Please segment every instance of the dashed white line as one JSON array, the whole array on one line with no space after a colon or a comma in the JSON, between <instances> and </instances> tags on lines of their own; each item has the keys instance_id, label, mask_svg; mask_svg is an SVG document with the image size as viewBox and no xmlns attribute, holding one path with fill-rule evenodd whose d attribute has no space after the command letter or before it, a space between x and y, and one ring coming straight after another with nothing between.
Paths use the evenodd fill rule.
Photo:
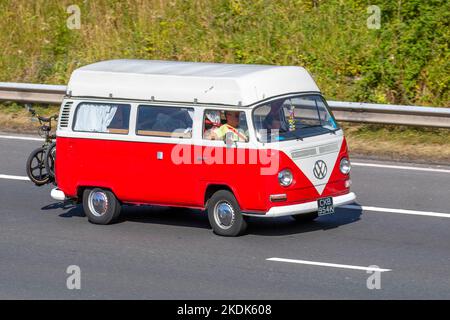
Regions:
<instances>
[{"instance_id":1,"label":"dashed white line","mask_svg":"<svg viewBox=\"0 0 450 320\"><path fill-rule=\"evenodd\" d=\"M386 269L369 266L369 267L350 265L341 264L329 263L310 261L293 259L289 259L273 257L265 260L269 261L273 261L291 263L310 265L338 268L347 269L359 270L368 271L385 272L392 271L392 269Z\"/></svg>"},{"instance_id":2,"label":"dashed white line","mask_svg":"<svg viewBox=\"0 0 450 320\"><path fill-rule=\"evenodd\" d=\"M369 163L352 162L353 167L354 166L368 167L385 168L390 169L409 170L416 171L435 172L446 173L450 173L450 170L446 169L429 168L417 167L406 166L390 165L377 164Z\"/></svg>"},{"instance_id":3,"label":"dashed white line","mask_svg":"<svg viewBox=\"0 0 450 320\"><path fill-rule=\"evenodd\" d=\"M17 180L29 181L30 179L26 176L9 175L0 174L0 179L4 179Z\"/></svg>"},{"instance_id":4,"label":"dashed white line","mask_svg":"<svg viewBox=\"0 0 450 320\"><path fill-rule=\"evenodd\" d=\"M32 141L42 141L45 139L41 138L33 137L19 136L1 135L0 134L0 138L5 139L25 140Z\"/></svg>"},{"instance_id":5,"label":"dashed white line","mask_svg":"<svg viewBox=\"0 0 450 320\"><path fill-rule=\"evenodd\" d=\"M450 213L433 212L429 211L421 211L402 209L385 208L379 207L368 206L348 205L341 206L341 208L356 210L362 210L378 212L397 213L401 214L414 215L428 216L437 217L450 218Z\"/></svg>"}]
</instances>

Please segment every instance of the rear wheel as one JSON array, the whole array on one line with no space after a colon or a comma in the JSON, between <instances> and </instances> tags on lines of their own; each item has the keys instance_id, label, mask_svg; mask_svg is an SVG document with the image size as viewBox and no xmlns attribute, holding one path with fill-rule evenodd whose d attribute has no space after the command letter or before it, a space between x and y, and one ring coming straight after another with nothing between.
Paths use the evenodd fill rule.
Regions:
<instances>
[{"instance_id":1,"label":"rear wheel","mask_svg":"<svg viewBox=\"0 0 450 320\"><path fill-rule=\"evenodd\" d=\"M27 174L30 179L35 185L40 186L47 184L49 182L50 178L45 166L45 149L41 147L34 150L30 155L27 160L26 166L26 170Z\"/></svg>"},{"instance_id":2,"label":"rear wheel","mask_svg":"<svg viewBox=\"0 0 450 320\"><path fill-rule=\"evenodd\" d=\"M56 142L53 142L48 148L45 157L45 167L51 179L55 179L55 170L56 150Z\"/></svg>"},{"instance_id":3,"label":"rear wheel","mask_svg":"<svg viewBox=\"0 0 450 320\"><path fill-rule=\"evenodd\" d=\"M215 233L222 236L238 236L243 234L248 226L244 216L242 215L236 199L232 193L226 190L220 190L215 193L212 196L208 201L207 208L209 222Z\"/></svg>"},{"instance_id":4,"label":"rear wheel","mask_svg":"<svg viewBox=\"0 0 450 320\"><path fill-rule=\"evenodd\" d=\"M115 196L111 191L99 188L92 188L90 189L85 189L83 193L83 208L86 215L91 223L104 225L114 223L120 215L121 207L120 203Z\"/></svg>"},{"instance_id":5,"label":"rear wheel","mask_svg":"<svg viewBox=\"0 0 450 320\"><path fill-rule=\"evenodd\" d=\"M299 222L309 222L314 220L318 217L318 213L316 212L312 212L310 213L306 213L294 215L292 215L292 218Z\"/></svg>"}]
</instances>

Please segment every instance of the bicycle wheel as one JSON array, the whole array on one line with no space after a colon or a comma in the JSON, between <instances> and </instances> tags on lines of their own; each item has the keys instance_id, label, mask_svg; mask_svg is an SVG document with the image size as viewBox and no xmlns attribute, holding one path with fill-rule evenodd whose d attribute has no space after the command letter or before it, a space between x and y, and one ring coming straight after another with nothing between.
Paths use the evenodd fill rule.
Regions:
<instances>
[{"instance_id":1,"label":"bicycle wheel","mask_svg":"<svg viewBox=\"0 0 450 320\"><path fill-rule=\"evenodd\" d=\"M34 184L38 186L41 186L49 182L50 177L45 167L45 149L41 147L36 149L32 152L28 158L26 166L27 175Z\"/></svg>"},{"instance_id":2,"label":"bicycle wheel","mask_svg":"<svg viewBox=\"0 0 450 320\"><path fill-rule=\"evenodd\" d=\"M55 170L56 150L56 142L54 142L47 148L45 156L45 167L50 177L50 179L55 179Z\"/></svg>"}]
</instances>

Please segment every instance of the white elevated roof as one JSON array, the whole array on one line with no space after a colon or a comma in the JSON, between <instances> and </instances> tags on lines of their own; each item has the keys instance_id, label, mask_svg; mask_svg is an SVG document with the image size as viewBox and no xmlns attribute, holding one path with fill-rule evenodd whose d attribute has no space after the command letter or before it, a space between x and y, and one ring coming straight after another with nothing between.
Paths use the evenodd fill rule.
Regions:
<instances>
[{"instance_id":1,"label":"white elevated roof","mask_svg":"<svg viewBox=\"0 0 450 320\"><path fill-rule=\"evenodd\" d=\"M321 92L308 72L303 67L210 63L161 61L145 60L111 60L96 63L79 68L72 73L68 86L68 94L72 96L85 97L110 97L124 99L164 101L216 104L247 106L268 98L288 93L307 92Z\"/></svg>"}]
</instances>

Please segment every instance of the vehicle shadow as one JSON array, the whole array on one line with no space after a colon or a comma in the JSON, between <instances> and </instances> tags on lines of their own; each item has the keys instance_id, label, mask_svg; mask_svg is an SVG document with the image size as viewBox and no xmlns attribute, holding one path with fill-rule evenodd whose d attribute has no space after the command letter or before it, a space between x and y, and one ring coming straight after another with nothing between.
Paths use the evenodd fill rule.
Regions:
<instances>
[{"instance_id":1,"label":"vehicle shadow","mask_svg":"<svg viewBox=\"0 0 450 320\"><path fill-rule=\"evenodd\" d=\"M41 208L41 210L45 211L54 210L60 209L58 210L63 210L63 213L59 214L60 217L68 218L75 217L85 217L85 215L81 205L77 205L68 203L60 202L54 202L56 203L49 204Z\"/></svg>"},{"instance_id":2,"label":"vehicle shadow","mask_svg":"<svg viewBox=\"0 0 450 320\"><path fill-rule=\"evenodd\" d=\"M157 206L143 206L123 205L120 217L114 224L120 224L129 221L143 223L167 225L191 227L211 229L206 215L201 210L197 210L185 208L161 207ZM63 202L56 202L40 208L43 210L58 210L63 212L59 214L59 217L65 218L80 217L86 217L81 204L76 205L72 204L68 204L64 205Z\"/></svg>"},{"instance_id":3,"label":"vehicle shadow","mask_svg":"<svg viewBox=\"0 0 450 320\"><path fill-rule=\"evenodd\" d=\"M201 210L185 208L150 206L124 206L120 217L116 223L122 223L128 221L143 223L168 225L175 226L190 227L207 229L211 229L206 213Z\"/></svg>"},{"instance_id":4,"label":"vehicle shadow","mask_svg":"<svg viewBox=\"0 0 450 320\"><path fill-rule=\"evenodd\" d=\"M70 209L76 206L73 204L67 204L63 202L54 202L56 203L49 204L41 208L41 210L45 210L62 209Z\"/></svg>"},{"instance_id":5,"label":"vehicle shadow","mask_svg":"<svg viewBox=\"0 0 450 320\"><path fill-rule=\"evenodd\" d=\"M269 218L264 218L248 217L248 228L245 235L277 236L290 235L315 231L332 229L359 221L362 214L362 210L358 204L353 204L360 208L355 209L337 208L334 215L320 217L311 222L296 222L292 217ZM145 206L133 207L135 206L129 206L124 208L118 223L129 221L144 223L158 224L211 229L206 212L199 210L180 208L172 208Z\"/></svg>"},{"instance_id":6,"label":"vehicle shadow","mask_svg":"<svg viewBox=\"0 0 450 320\"><path fill-rule=\"evenodd\" d=\"M248 225L247 234L270 236L277 236L290 235L325 230L333 229L352 223L359 221L361 219L362 211L361 207L356 202L354 205L360 207L357 209L335 208L335 214L319 217L316 220L308 222L298 222L289 216L285 217L275 218L272 219L251 217Z\"/></svg>"},{"instance_id":7,"label":"vehicle shadow","mask_svg":"<svg viewBox=\"0 0 450 320\"><path fill-rule=\"evenodd\" d=\"M291 235L322 230L327 230L337 228L341 226L356 222L361 219L362 211L361 207L356 203L357 209L336 208L333 215L319 217L315 221L307 222L297 222L292 217L269 218L262 218L252 217L248 218L248 228L245 235L278 236ZM128 221L133 222L153 224L177 226L206 229L211 229L206 212L194 209L152 206L132 206L124 205L119 220L115 223L120 224ZM65 218L78 217L85 217L83 210L81 205L68 205L64 206L63 203L54 203L41 208L41 210L63 209L65 211L58 216Z\"/></svg>"}]
</instances>

